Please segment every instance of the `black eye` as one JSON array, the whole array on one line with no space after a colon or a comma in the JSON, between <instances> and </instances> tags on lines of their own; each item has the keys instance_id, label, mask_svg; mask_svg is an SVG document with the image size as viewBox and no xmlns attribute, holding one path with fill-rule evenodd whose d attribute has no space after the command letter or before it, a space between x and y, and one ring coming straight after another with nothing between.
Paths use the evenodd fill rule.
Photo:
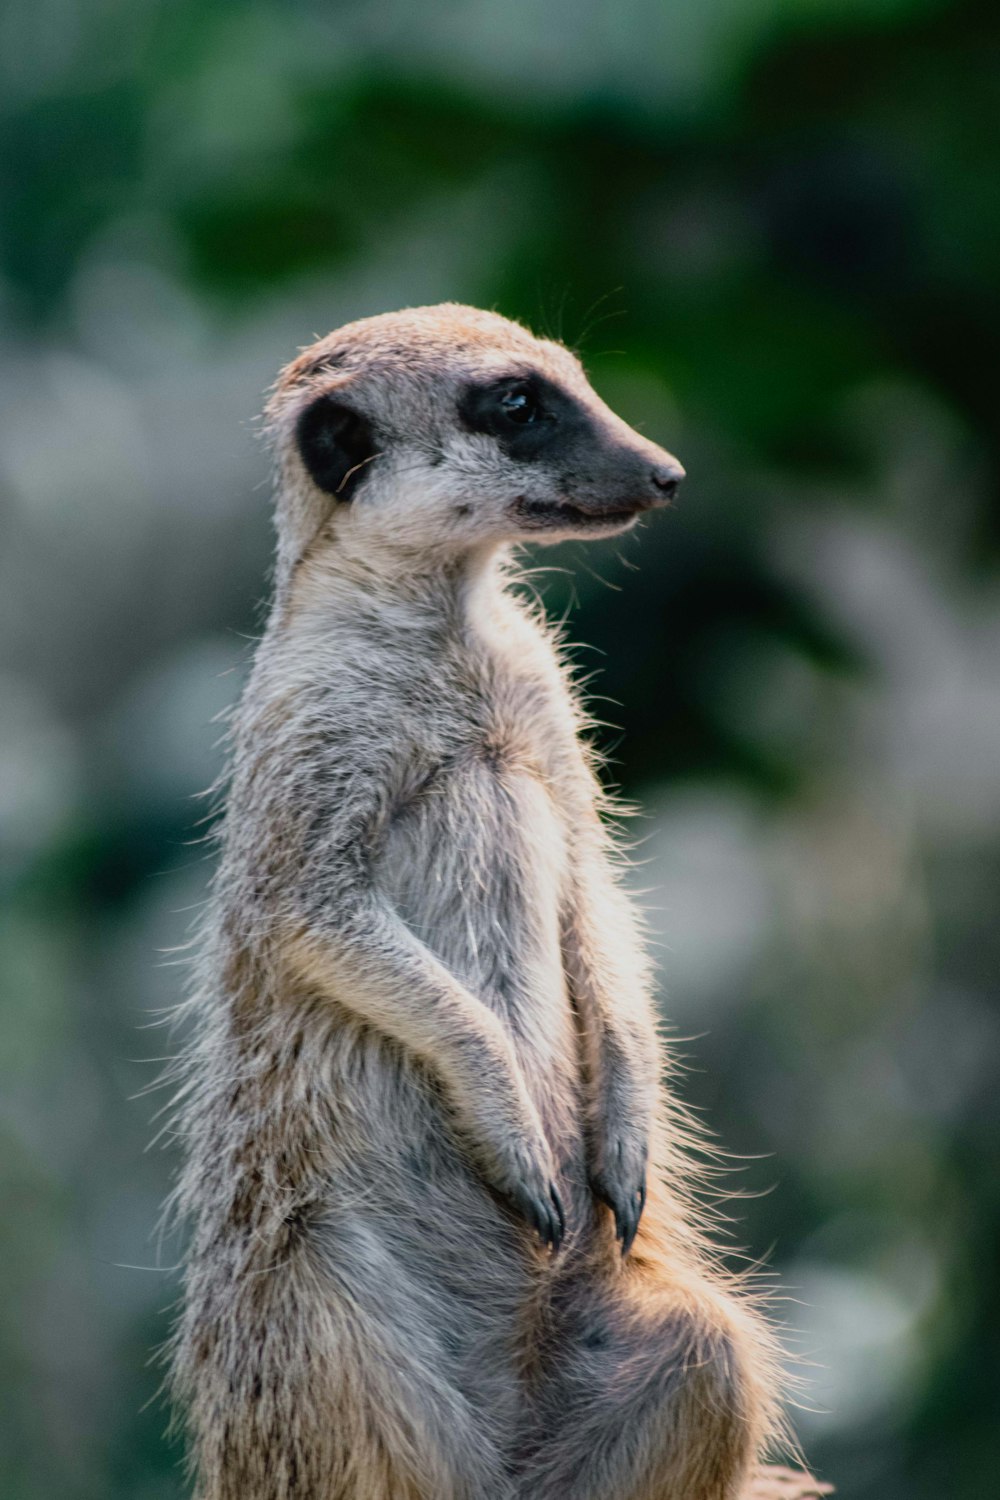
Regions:
<instances>
[{"instance_id":1,"label":"black eye","mask_svg":"<svg viewBox=\"0 0 1000 1500\"><path fill-rule=\"evenodd\" d=\"M535 422L543 415L541 405L529 388L524 385L518 385L505 392L500 399L500 404L508 420L519 425L525 425Z\"/></svg>"},{"instance_id":2,"label":"black eye","mask_svg":"<svg viewBox=\"0 0 1000 1500\"><path fill-rule=\"evenodd\" d=\"M511 374L486 384L470 384L461 395L457 407L459 418L468 429L494 438L508 456L518 461L531 462L540 457L565 425L564 418L572 409L568 398L545 377Z\"/></svg>"}]
</instances>

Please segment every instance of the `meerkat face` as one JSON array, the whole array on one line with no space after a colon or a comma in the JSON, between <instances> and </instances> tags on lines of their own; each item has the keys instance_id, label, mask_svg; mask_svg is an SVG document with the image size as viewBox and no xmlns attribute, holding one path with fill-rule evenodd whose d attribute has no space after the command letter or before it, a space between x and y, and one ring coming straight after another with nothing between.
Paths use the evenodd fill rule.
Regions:
<instances>
[{"instance_id":1,"label":"meerkat face","mask_svg":"<svg viewBox=\"0 0 1000 1500\"><path fill-rule=\"evenodd\" d=\"M448 304L367 319L338 331L301 354L282 375L269 413L286 458L286 485L311 493L318 537L365 546L453 552L511 540L604 536L628 530L642 513L669 503L685 473L675 457L629 428L594 393L578 360L564 346L535 338L523 328L496 315Z\"/></svg>"}]
</instances>

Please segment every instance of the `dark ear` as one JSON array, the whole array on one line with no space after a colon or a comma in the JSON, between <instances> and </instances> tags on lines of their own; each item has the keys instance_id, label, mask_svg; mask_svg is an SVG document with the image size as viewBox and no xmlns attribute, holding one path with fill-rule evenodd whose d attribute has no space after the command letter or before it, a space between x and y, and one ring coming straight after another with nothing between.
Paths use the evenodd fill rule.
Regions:
<instances>
[{"instance_id":1,"label":"dark ear","mask_svg":"<svg viewBox=\"0 0 1000 1500\"><path fill-rule=\"evenodd\" d=\"M337 401L333 395L324 395L312 402L299 417L296 430L299 451L308 473L319 488L341 500L349 500L376 452L373 429L368 419L352 408Z\"/></svg>"}]
</instances>

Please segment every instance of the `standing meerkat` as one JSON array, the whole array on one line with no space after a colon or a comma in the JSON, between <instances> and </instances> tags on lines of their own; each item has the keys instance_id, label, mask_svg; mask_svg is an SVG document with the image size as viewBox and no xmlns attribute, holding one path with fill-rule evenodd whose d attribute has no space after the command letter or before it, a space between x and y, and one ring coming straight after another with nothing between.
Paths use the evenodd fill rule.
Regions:
<instances>
[{"instance_id":1,"label":"standing meerkat","mask_svg":"<svg viewBox=\"0 0 1000 1500\"><path fill-rule=\"evenodd\" d=\"M273 606L235 722L220 858L191 1008L197 1021L176 1111L187 1154L175 1201L191 1227L183 1311L172 1349L175 1394L188 1419L198 1500L715 1500L824 1493L808 1477L756 1465L780 1421L775 1340L753 1298L721 1268L700 1229L686 1120L663 1086L648 972L635 916L622 892L583 715L551 631L509 588L504 559L511 543L616 535L672 496L684 470L601 403L571 352L495 315L451 304L365 319L327 336L283 370L267 412L277 458L277 563Z\"/></svg>"}]
</instances>

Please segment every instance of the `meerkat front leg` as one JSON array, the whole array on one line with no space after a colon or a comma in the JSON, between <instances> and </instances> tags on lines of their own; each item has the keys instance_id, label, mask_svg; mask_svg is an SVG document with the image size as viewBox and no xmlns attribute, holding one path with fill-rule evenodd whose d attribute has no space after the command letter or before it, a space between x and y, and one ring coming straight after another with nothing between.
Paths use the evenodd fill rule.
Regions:
<instances>
[{"instance_id":1,"label":"meerkat front leg","mask_svg":"<svg viewBox=\"0 0 1000 1500\"><path fill-rule=\"evenodd\" d=\"M648 968L629 901L616 882L604 849L596 839L579 856L563 928L564 969L580 1023L588 1088L587 1137L589 1178L595 1195L612 1210L623 1255L632 1247L645 1203L649 1142L659 1082L659 1053L648 989Z\"/></svg>"},{"instance_id":2,"label":"meerkat front leg","mask_svg":"<svg viewBox=\"0 0 1000 1500\"><path fill-rule=\"evenodd\" d=\"M565 1215L555 1180L555 1163L508 1037L498 1017L458 981L373 890L343 891L322 920L298 921L286 933L281 955L298 980L320 991L376 1031L395 1040L439 1078L475 1160L492 1186L515 1205L546 1246L558 1252L565 1230Z\"/></svg>"}]
</instances>

